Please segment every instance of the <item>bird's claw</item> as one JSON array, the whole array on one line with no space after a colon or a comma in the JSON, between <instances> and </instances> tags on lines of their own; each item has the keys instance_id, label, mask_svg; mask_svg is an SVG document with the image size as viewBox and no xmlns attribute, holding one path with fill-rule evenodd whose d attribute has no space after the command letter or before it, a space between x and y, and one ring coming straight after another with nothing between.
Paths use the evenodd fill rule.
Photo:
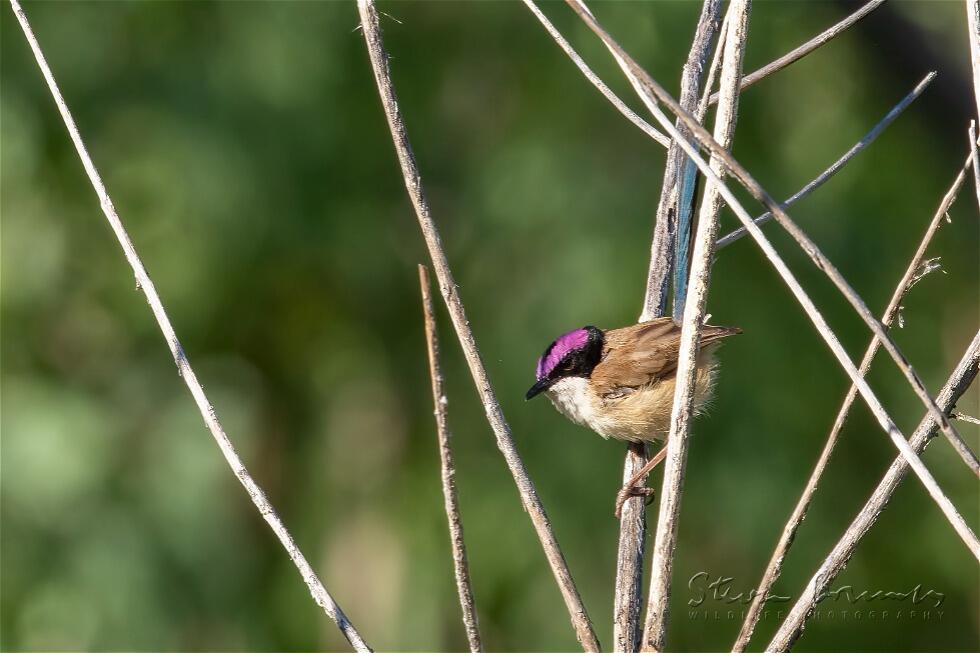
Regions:
<instances>
[{"instance_id":1,"label":"bird's claw","mask_svg":"<svg viewBox=\"0 0 980 653\"><path fill-rule=\"evenodd\" d=\"M622 488L617 495L614 513L617 520L621 519L623 506L628 499L635 496L649 497L644 505L650 505L655 495L655 489L644 486L627 486Z\"/></svg>"}]
</instances>

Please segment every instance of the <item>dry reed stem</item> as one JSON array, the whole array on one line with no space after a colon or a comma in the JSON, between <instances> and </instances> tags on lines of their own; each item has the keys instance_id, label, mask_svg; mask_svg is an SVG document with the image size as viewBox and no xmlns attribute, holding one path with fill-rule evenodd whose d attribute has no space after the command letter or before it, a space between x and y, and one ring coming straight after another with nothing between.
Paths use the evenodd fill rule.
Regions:
<instances>
[{"instance_id":1,"label":"dry reed stem","mask_svg":"<svg viewBox=\"0 0 980 653\"><path fill-rule=\"evenodd\" d=\"M613 633L615 650L631 653L639 649L641 640L640 618L642 603L643 562L646 538L646 509L644 497L629 498L623 506L621 514L614 601L614 626ZM686 163L677 145L672 143L668 149L663 183L655 219L648 278L640 321L662 316L665 311L668 281L674 266L681 265L687 272L686 257L683 262L674 254L682 247L679 238L689 238L690 210L684 216L686 226L682 237L676 228L681 224L677 219L682 193L677 187ZM681 73L681 102L693 109L696 105L703 66L718 27L721 0L704 0L695 31L688 57ZM646 464L645 446L628 447L624 463L624 483L633 478ZM693 177L685 182L693 189ZM685 206L690 207L690 198Z\"/></svg>"},{"instance_id":2,"label":"dry reed stem","mask_svg":"<svg viewBox=\"0 0 980 653\"><path fill-rule=\"evenodd\" d=\"M909 468L904 456L897 456L870 497L839 541L807 584L802 594L790 611L766 649L770 653L788 651L801 634L807 618L813 610L818 598L830 585L845 567L860 541L869 531L883 511L895 490ZM946 414L954 408L956 400L965 393L976 376L980 362L980 332L978 332L964 355L943 388L937 395L937 402ZM935 434L937 426L931 415L926 414L908 442L916 453L920 454Z\"/></svg>"},{"instance_id":3,"label":"dry reed stem","mask_svg":"<svg viewBox=\"0 0 980 653\"><path fill-rule=\"evenodd\" d=\"M664 147L670 147L671 139L655 128L634 112L599 78L532 0L523 0L525 5L531 10L556 42L595 87L631 122ZM845 31L882 4L886 0L873 0L846 18L805 43L743 78L742 90L775 73L811 53ZM702 102L705 106L698 111L699 121L703 118L707 105L717 103L717 93L704 96ZM710 90L710 84L705 84L706 88Z\"/></svg>"},{"instance_id":4,"label":"dry reed stem","mask_svg":"<svg viewBox=\"0 0 980 653\"><path fill-rule=\"evenodd\" d=\"M980 152L978 152L978 148L976 126L976 121L971 121L968 133L971 151L973 152L973 167L975 191L978 203L978 207L980 207Z\"/></svg>"},{"instance_id":5,"label":"dry reed stem","mask_svg":"<svg viewBox=\"0 0 980 653\"><path fill-rule=\"evenodd\" d=\"M674 199L673 207L675 224L673 265L672 316L677 323L682 320L687 290L690 262L691 233L696 190L698 183L698 169L675 145L676 162L675 187L671 189ZM700 81L711 44L720 29L720 4L710 0L705 0L689 57L682 71L681 92L679 99L684 108L695 114L699 108L698 96L700 87ZM652 246L652 259L655 254L655 237ZM683 135L685 130L680 123L676 123ZM656 263L651 259L651 270L655 269ZM661 199L666 190L662 188Z\"/></svg>"},{"instance_id":6,"label":"dry reed stem","mask_svg":"<svg viewBox=\"0 0 980 653\"><path fill-rule=\"evenodd\" d=\"M532 0L523 0L557 43L596 88L629 120L661 145L669 146L670 140L626 106L624 102L601 81ZM744 78L742 89L747 87L746 80L750 79L753 84L791 64L827 43L876 9L885 0L872 0L857 11L817 36ZM872 141L919 94L915 92L915 97L904 101L865 137L822 174L785 202L786 207L805 197L842 169L845 164ZM660 315L646 309L655 298L666 304L665 276L661 281L662 270L653 268L653 261L663 259L653 249L659 252L665 241L662 234L661 240L651 244L651 269L648 275L648 299L645 299L643 319L649 319ZM709 104L717 102L717 94L710 94L714 70L717 63L716 58L712 64L702 98L696 113L698 122L702 122ZM744 228L724 236L723 242L716 250L727 246L744 235ZM771 220L771 211L755 219L760 224ZM673 265L673 252L669 252L665 267L668 271ZM651 288L663 288L658 297L649 297ZM650 285L649 279L653 279L660 284ZM724 25L719 33L724 37Z\"/></svg>"},{"instance_id":7,"label":"dry reed stem","mask_svg":"<svg viewBox=\"0 0 980 653\"><path fill-rule=\"evenodd\" d=\"M639 585L642 581L643 547L645 527L645 511L639 498L628 500L624 506L617 560L614 615L614 643L617 650L632 651L638 635L634 635L637 616L640 608ZM936 73L931 73L921 82L857 143L817 177L806 185L784 203L787 208L807 196L822 185L843 168L853 157L864 149L920 95L934 78ZM697 114L698 122L702 122L707 109L712 84L720 60L721 44L726 28L723 23ZM624 468L623 481L628 481L641 469L646 460L646 456L630 449ZM566 41L530 0L524 0L566 52L570 49ZM723 248L741 238L747 231L741 227L719 240L715 250ZM757 224L763 224L772 218L770 211L754 219ZM617 96L603 92L617 107L625 106ZM648 123L635 121L636 115L631 112L628 117L641 128ZM573 58L578 65L581 61L577 54ZM604 83L601 88L608 90Z\"/></svg>"},{"instance_id":8,"label":"dry reed stem","mask_svg":"<svg viewBox=\"0 0 980 653\"><path fill-rule=\"evenodd\" d=\"M936 72L931 72L904 98L894 107L865 135L829 167L789 198L783 202L784 208L788 208L809 195L843 169L846 164L869 145L926 89L936 76ZM603 95L630 120L657 142L663 144L661 138L669 140L634 113L627 108L621 99L610 91L606 85L602 84ZM546 28L549 33L578 66L585 66L578 54L569 46L567 41L548 20L531 0L523 0ZM708 106L708 99L719 59L714 56L696 115L698 122L702 122ZM745 235L746 231L744 227L740 227L720 238L716 245L715 252L728 246ZM768 211L754 219L757 225L765 224L772 219L772 213ZM719 32L719 39L724 38L725 28L724 22ZM594 73L589 69L587 76L592 82ZM721 51L716 45L716 53Z\"/></svg>"},{"instance_id":9,"label":"dry reed stem","mask_svg":"<svg viewBox=\"0 0 980 653\"><path fill-rule=\"evenodd\" d=\"M448 401L443 388L443 378L441 370L435 313L430 290L431 286L427 267L419 264L418 269L422 300L426 345L432 389L440 457L441 477L445 511L447 516L456 583L464 627L471 652L478 653L483 650L470 578L461 516L455 482L455 466L450 442L452 435L448 425Z\"/></svg>"},{"instance_id":10,"label":"dry reed stem","mask_svg":"<svg viewBox=\"0 0 980 653\"><path fill-rule=\"evenodd\" d=\"M551 527L550 522L516 447L508 424L493 390L471 329L435 224L432 218L398 104L378 23L378 15L373 0L358 0L361 25L381 101L410 199L414 208L436 275L440 289L498 446L514 479L524 507L530 518L566 605L578 640L586 651L598 651L600 647L588 615Z\"/></svg>"},{"instance_id":11,"label":"dry reed stem","mask_svg":"<svg viewBox=\"0 0 980 653\"><path fill-rule=\"evenodd\" d=\"M282 522L264 493L253 479L225 433L215 411L198 380L177 337L157 291L116 211L102 179L88 153L75 122L55 80L24 12L17 0L9 1L18 20L95 192L99 198L102 210L114 233L135 276L137 286L143 293L173 356L179 374L190 391L204 421L229 466L245 489L259 512L275 533L302 577L315 601L337 625L341 632L355 650L367 652L371 650L320 581Z\"/></svg>"},{"instance_id":12,"label":"dry reed stem","mask_svg":"<svg viewBox=\"0 0 980 653\"><path fill-rule=\"evenodd\" d=\"M980 118L980 0L965 0L966 7L968 34L968 38L970 46L971 63L975 100L977 107L977 117Z\"/></svg>"},{"instance_id":13,"label":"dry reed stem","mask_svg":"<svg viewBox=\"0 0 980 653\"><path fill-rule=\"evenodd\" d=\"M665 647L672 573L694 395L694 383L701 328L704 322L714 245L718 228L718 216L723 203L715 183L708 182L702 200L691 262L689 294L685 306L680 338L676 388L673 401L670 433L666 442L667 452L651 566L652 572L642 650L664 651ZM720 84L721 93L714 130L716 140L727 149L731 147L737 116L739 85L746 42L748 17L751 5L749 0L733 0L729 7L729 20L722 61ZM718 176L724 175L724 163L717 157L711 157L711 170Z\"/></svg>"},{"instance_id":14,"label":"dry reed stem","mask_svg":"<svg viewBox=\"0 0 980 653\"><path fill-rule=\"evenodd\" d=\"M668 285L672 270L677 263L674 253L679 246L678 237L679 216L686 199L682 185L686 160L675 138L668 150L661 192L656 212L653 236L651 243L651 256L643 307L640 318L640 322L664 315ZM694 111L698 103L701 73L719 23L721 0L704 0L690 51L682 71L679 102L690 111ZM678 122L679 138L687 140L690 136ZM693 189L693 178L685 183ZM580 7L588 11L583 2Z\"/></svg>"},{"instance_id":15,"label":"dry reed stem","mask_svg":"<svg viewBox=\"0 0 980 653\"><path fill-rule=\"evenodd\" d=\"M782 203L783 207L787 209L810 194L839 172L851 159L868 146L915 100L920 96L936 77L936 72L930 72L917 84L915 88L898 103L866 134L845 153L819 175ZM744 236L747 232L745 227L739 227L718 240L715 247L716 252L730 245ZM753 220L759 226L772 220L772 213L768 211Z\"/></svg>"},{"instance_id":16,"label":"dry reed stem","mask_svg":"<svg viewBox=\"0 0 980 653\"><path fill-rule=\"evenodd\" d=\"M698 122L703 124L706 115L710 105L709 101L712 94L712 89L716 81L720 70L724 48L724 44L727 37L728 26L731 14L726 11L720 27L718 31L718 35L708 74L703 85L702 94L701 98L698 104L695 116Z\"/></svg>"},{"instance_id":17,"label":"dry reed stem","mask_svg":"<svg viewBox=\"0 0 980 653\"><path fill-rule=\"evenodd\" d=\"M717 143L707 131L679 106L678 102L642 69L581 5L581 0L566 0L586 23L617 55L617 59L634 88L665 131L674 136L679 132L659 107L658 100L666 104L674 115L681 118L702 145L725 162L730 172L755 198L772 211L777 221L787 231L821 271L829 278L881 342L944 433L955 430L929 394L918 375L861 298L816 245L735 158ZM719 185L720 192L737 216L747 227L767 258L787 285L852 381L858 385L859 391L885 432L903 455L953 527L976 558L980 561L980 542L907 442L870 387L860 376L856 367L815 305L762 232L732 193L711 170L691 144L681 139L682 147L707 177Z\"/></svg>"},{"instance_id":18,"label":"dry reed stem","mask_svg":"<svg viewBox=\"0 0 980 653\"><path fill-rule=\"evenodd\" d=\"M952 412L951 417L958 420L965 421L972 424L980 425L980 419L963 413L957 412Z\"/></svg>"},{"instance_id":19,"label":"dry reed stem","mask_svg":"<svg viewBox=\"0 0 980 653\"><path fill-rule=\"evenodd\" d=\"M975 118L980 119L980 0L965 0L967 17L968 37L970 47L971 63L975 100L978 112ZM980 205L980 157L976 157L974 161L975 187L978 203ZM976 121L971 121L969 132L972 151L977 149Z\"/></svg>"},{"instance_id":20,"label":"dry reed stem","mask_svg":"<svg viewBox=\"0 0 980 653\"><path fill-rule=\"evenodd\" d=\"M883 4L886 0L871 0L849 16L803 44L774 61L747 75L743 78L741 89L743 91L754 84L799 60L841 34ZM718 94L714 93L710 99L710 103L715 104L718 100Z\"/></svg>"},{"instance_id":21,"label":"dry reed stem","mask_svg":"<svg viewBox=\"0 0 980 653\"><path fill-rule=\"evenodd\" d=\"M643 497L632 497L625 502L621 513L614 592L613 621L613 648L618 653L633 653L638 650L641 636L640 623L642 600L643 567L646 538L646 508ZM647 463L647 446L642 443L628 444L623 473L623 484L629 482Z\"/></svg>"},{"instance_id":22,"label":"dry reed stem","mask_svg":"<svg viewBox=\"0 0 980 653\"><path fill-rule=\"evenodd\" d=\"M802 522L857 395L857 388L852 384L842 403L820 455L797 503L782 532L748 610L733 648L733 653L740 653L745 650L762 613L762 609L772 587L780 575L783 560ZM966 177L966 172L973 159L972 151L944 196L928 225L916 251L912 257L883 314L882 323L890 327L899 313L902 302L912 284L930 243L946 215ZM859 372L863 377L867 374L881 342L875 336L868 347L860 364ZM967 447L966 459L973 458L973 468L976 469L976 459Z\"/></svg>"},{"instance_id":23,"label":"dry reed stem","mask_svg":"<svg viewBox=\"0 0 980 653\"><path fill-rule=\"evenodd\" d=\"M673 269L678 285L686 283L687 262L686 255L690 229L690 218L696 169L691 172L676 143L669 148L651 246L651 259L640 322L664 315L669 280ZM645 503L641 496L626 500L622 513L617 561L616 589L614 603L614 640L617 650L633 652L639 648L641 635L639 621L642 604L642 579L646 524ZM704 63L718 27L720 4L717 0L704 0L688 57L681 74L681 102L693 109L696 105L699 85ZM646 464L646 457L630 447L624 463L624 482L628 482ZM675 308L678 307L675 291Z\"/></svg>"}]
</instances>

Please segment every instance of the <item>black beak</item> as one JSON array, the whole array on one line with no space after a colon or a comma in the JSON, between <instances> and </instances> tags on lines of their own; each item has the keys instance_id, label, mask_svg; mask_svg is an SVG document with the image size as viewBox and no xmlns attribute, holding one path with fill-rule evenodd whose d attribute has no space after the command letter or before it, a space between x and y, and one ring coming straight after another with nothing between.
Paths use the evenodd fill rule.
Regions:
<instances>
[{"instance_id":1,"label":"black beak","mask_svg":"<svg viewBox=\"0 0 980 653\"><path fill-rule=\"evenodd\" d=\"M527 392L525 396L525 400L529 400L547 389L552 385L552 380L545 378L536 382Z\"/></svg>"}]
</instances>

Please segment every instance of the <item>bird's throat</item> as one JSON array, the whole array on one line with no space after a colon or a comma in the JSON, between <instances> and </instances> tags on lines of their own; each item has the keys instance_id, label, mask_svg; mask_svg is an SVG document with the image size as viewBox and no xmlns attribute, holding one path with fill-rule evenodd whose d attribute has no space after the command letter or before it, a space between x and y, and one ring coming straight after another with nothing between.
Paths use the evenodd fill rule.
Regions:
<instances>
[{"instance_id":1,"label":"bird's throat","mask_svg":"<svg viewBox=\"0 0 980 653\"><path fill-rule=\"evenodd\" d=\"M597 432L606 437L598 428L594 393L590 390L588 380L582 377L567 377L552 385L546 393L549 399L560 413L573 422Z\"/></svg>"}]
</instances>

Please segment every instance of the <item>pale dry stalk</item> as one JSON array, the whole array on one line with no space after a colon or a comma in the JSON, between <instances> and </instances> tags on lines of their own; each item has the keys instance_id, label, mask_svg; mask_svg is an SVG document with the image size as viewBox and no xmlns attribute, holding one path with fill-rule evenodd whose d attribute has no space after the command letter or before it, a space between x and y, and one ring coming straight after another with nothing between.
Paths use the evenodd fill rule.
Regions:
<instances>
[{"instance_id":1,"label":"pale dry stalk","mask_svg":"<svg viewBox=\"0 0 980 653\"><path fill-rule=\"evenodd\" d=\"M614 651L618 653L633 653L638 650L641 637L642 588L646 535L646 508L643 497L632 497L623 504L620 525L614 593L613 638ZM628 444L623 473L623 484L628 482L646 465L648 452L645 443Z\"/></svg>"},{"instance_id":2,"label":"pale dry stalk","mask_svg":"<svg viewBox=\"0 0 980 653\"><path fill-rule=\"evenodd\" d=\"M598 651L600 647L590 620L553 531L548 517L514 443L512 434L488 377L435 224L432 218L398 104L378 21L378 14L373 0L358 0L361 25L382 105L408 192L433 265L440 290L498 446L513 477L523 505L528 514L545 554L569 613L576 636L586 651Z\"/></svg>"},{"instance_id":3,"label":"pale dry stalk","mask_svg":"<svg viewBox=\"0 0 980 653\"><path fill-rule=\"evenodd\" d=\"M897 487L909 469L905 456L897 456L868 500L830 553L809 581L800 597L791 609L766 649L770 653L779 653L789 650L802 633L807 618L815 607L817 600L843 570L863 537L867 534L882 513ZM966 391L977 375L980 362L980 332L978 332L957 366L937 396L936 402L947 415L951 412L956 402ZM921 454L928 443L936 435L937 425L932 415L926 414L909 440L909 445L917 454Z\"/></svg>"},{"instance_id":4,"label":"pale dry stalk","mask_svg":"<svg viewBox=\"0 0 980 653\"><path fill-rule=\"evenodd\" d=\"M634 112L601 80L532 0L522 0L566 54L587 78L622 115L662 146L670 147L671 139L655 128ZM742 90L756 83L804 57L841 34L882 4L886 0L873 0L841 21L805 43L743 78ZM711 83L704 85L707 92L703 97L698 114L700 122L703 117L708 105L717 103L717 94L712 95L710 91Z\"/></svg>"},{"instance_id":5,"label":"pale dry stalk","mask_svg":"<svg viewBox=\"0 0 980 653\"><path fill-rule=\"evenodd\" d=\"M796 48L759 69L743 77L740 87L743 91L754 84L797 61L829 42L867 16L885 2L885 0L872 0L842 20ZM718 102L718 94L714 93L710 99L710 104Z\"/></svg>"},{"instance_id":6,"label":"pale dry stalk","mask_svg":"<svg viewBox=\"0 0 980 653\"><path fill-rule=\"evenodd\" d=\"M620 527L614 600L614 627L613 634L615 650L631 653L639 649L641 639L640 617L642 609L643 562L646 537L646 509L644 497L629 498L623 506ZM674 254L678 247L678 198L684 194L677 191L679 175L684 166L684 160L677 145L672 143L668 150L660 199L655 217L648 277L640 322L662 316L666 306L667 287L673 267L681 263ZM681 75L681 102L692 109L696 107L704 63L718 28L720 0L705 0L696 26L691 48ZM632 445L627 448L622 481L628 483L647 463L645 445Z\"/></svg>"},{"instance_id":7,"label":"pale dry stalk","mask_svg":"<svg viewBox=\"0 0 980 653\"><path fill-rule=\"evenodd\" d=\"M435 312L431 295L428 269L422 264L418 266L423 309L424 327L434 406L434 412L439 448L441 477L445 511L447 516L456 583L464 627L471 652L478 653L483 650L469 572L463 528L455 482L455 465L450 442L452 435L448 425L448 401L443 388Z\"/></svg>"},{"instance_id":8,"label":"pale dry stalk","mask_svg":"<svg viewBox=\"0 0 980 653\"><path fill-rule=\"evenodd\" d=\"M973 161L974 182L976 195L978 203L978 207L980 207L980 154L978 148L976 125L976 121L971 121L968 133L970 147L974 154Z\"/></svg>"},{"instance_id":9,"label":"pale dry stalk","mask_svg":"<svg viewBox=\"0 0 980 653\"><path fill-rule=\"evenodd\" d=\"M845 165L874 141L928 86L937 74L932 71L904 98L894 107L864 136L830 166L783 203L784 208L788 208L810 194L843 169ZM595 84L597 79L595 75L532 0L523 0L540 21L552 37L580 69L584 67L585 76ZM597 87L604 96L632 122L658 143L662 144L671 142L636 114L627 108L623 101L603 84ZM698 122L702 122L708 107L708 100L719 60L714 57L696 115ZM747 233L744 227L739 227L721 238L716 246L716 252L740 239ZM772 213L767 211L755 219L756 224L764 224L772 220ZM724 38L725 28L724 22L719 33L719 39ZM716 54L721 51L716 44Z\"/></svg>"},{"instance_id":10,"label":"pale dry stalk","mask_svg":"<svg viewBox=\"0 0 980 653\"><path fill-rule=\"evenodd\" d=\"M676 263L674 251L678 246L678 217L682 209L685 192L683 188L685 161L681 147L675 137L668 151L660 197L655 216L654 230L651 246L651 258L640 322L664 315L669 280ZM682 72L679 101L689 111L695 111L698 105L700 84L703 67L719 25L721 0L704 0L692 46ZM681 139L690 139L686 129L678 121L677 128ZM688 184L693 187L693 179Z\"/></svg>"},{"instance_id":11,"label":"pale dry stalk","mask_svg":"<svg viewBox=\"0 0 980 653\"><path fill-rule=\"evenodd\" d=\"M667 452L651 566L651 582L642 646L642 650L665 651L672 574L694 395L694 383L700 331L705 317L714 243L718 229L718 215L723 204L717 184L708 182L701 206L691 262L689 294L685 306L681 331L676 387L673 402L670 432L666 444ZM721 67L720 94L714 132L716 140L726 149L731 147L737 115L739 85L746 42L748 18L751 5L749 0L733 0L728 10L730 16ZM710 168L719 177L724 174L725 168L722 159L712 156Z\"/></svg>"},{"instance_id":12,"label":"pale dry stalk","mask_svg":"<svg viewBox=\"0 0 980 653\"><path fill-rule=\"evenodd\" d=\"M782 203L783 208L787 209L812 193L840 171L856 155L871 144L877 137L887 127L929 86L936 76L936 72L930 72L863 137L839 158L819 175ZM719 239L716 245L716 252L730 245L748 233L745 227L739 227ZM753 220L757 226L769 222L772 218L772 212L767 211Z\"/></svg>"},{"instance_id":13,"label":"pale dry stalk","mask_svg":"<svg viewBox=\"0 0 980 653\"><path fill-rule=\"evenodd\" d=\"M724 160L731 174L759 201L772 211L777 221L787 231L821 271L826 274L884 346L917 395L933 416L944 433L954 430L947 417L939 409L915 371L861 298L816 245L734 157L718 144L707 131L682 109L674 98L646 73L598 23L590 13L580 7L580 0L566 0L583 20L617 55L617 60L646 105L663 129L673 136L679 135L671 121L658 106L658 100L664 102L675 116L681 117L703 147ZM859 375L857 368L820 312L765 236L738 200L688 142L680 140L684 149L706 177L719 185L721 194L739 219L746 226L764 254L790 289L844 370L859 389L861 395L892 442L906 458L915 473L955 530L976 558L980 559L980 542L922 462L911 448L870 387Z\"/></svg>"},{"instance_id":14,"label":"pale dry stalk","mask_svg":"<svg viewBox=\"0 0 980 653\"><path fill-rule=\"evenodd\" d=\"M617 573L615 590L614 641L617 650L632 651L638 639L636 616L640 608L639 585L642 579L643 547L645 527L645 512L639 499L631 499L625 503L617 561ZM870 131L834 163L785 202L787 207L809 195L838 172L860 152L864 149L913 101L921 94L936 75L931 72ZM660 133L627 108L620 99L601 83L558 31L531 0L524 0L526 4L544 26L552 37L587 77L628 119L661 144ZM815 45L822 45L828 42L827 35L838 36L842 31L841 26L849 27L869 13L866 9L877 7L881 2L874 2L800 47L760 70L772 73L803 55L813 51ZM721 44L726 29L723 22L709 73L697 114L698 122L702 120L707 109L712 83L720 60ZM628 451L623 478L624 482L630 479L640 470L646 459L641 446ZM748 232L742 227L720 239L716 249L727 246ZM672 257L669 250L665 256L650 258L667 266ZM758 225L771 220L771 211L754 219ZM660 274L665 278L669 275L669 271ZM756 75L756 82L762 76Z\"/></svg>"},{"instance_id":15,"label":"pale dry stalk","mask_svg":"<svg viewBox=\"0 0 980 653\"><path fill-rule=\"evenodd\" d=\"M253 479L225 432L214 409L200 384L179 341L159 296L114 206L98 171L90 157L74 120L49 67L24 11L17 0L9 0L45 80L85 170L100 202L102 210L114 233L134 274L137 286L144 295L173 356L178 372L191 394L208 429L233 473L246 490L254 505L276 535L305 582L314 600L337 625L341 632L355 650L367 652L371 650L337 603L327 591L299 548L262 490Z\"/></svg>"},{"instance_id":16,"label":"pale dry stalk","mask_svg":"<svg viewBox=\"0 0 980 653\"><path fill-rule=\"evenodd\" d=\"M853 384L847 393L816 464L796 505L783 530L751 603L733 648L733 653L740 653L745 650L761 615L764 604L781 572L782 562L802 522L857 395L857 388ZM966 177L967 171L973 159L972 151L949 188L931 219L915 253L912 257L882 316L882 323L890 327L901 309L901 304L914 280L930 243L945 217ZM863 377L867 374L880 345L878 338L873 337L860 364L859 372ZM970 466L976 469L977 459L964 443L960 442L954 445Z\"/></svg>"},{"instance_id":17,"label":"pale dry stalk","mask_svg":"<svg viewBox=\"0 0 980 653\"><path fill-rule=\"evenodd\" d=\"M968 37L970 49L972 74L975 100L977 108L977 118L980 119L980 0L965 0L967 19Z\"/></svg>"}]
</instances>

